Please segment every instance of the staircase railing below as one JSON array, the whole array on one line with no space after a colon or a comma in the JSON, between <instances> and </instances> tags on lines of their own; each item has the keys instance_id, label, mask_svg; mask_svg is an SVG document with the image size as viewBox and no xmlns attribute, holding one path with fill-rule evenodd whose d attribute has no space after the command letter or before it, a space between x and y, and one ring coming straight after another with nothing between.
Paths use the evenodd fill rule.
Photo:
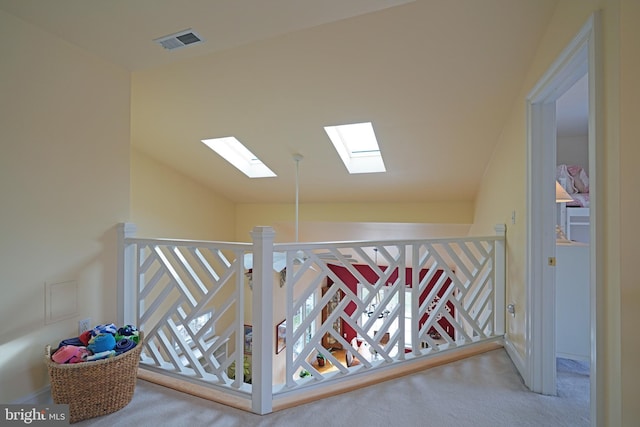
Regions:
<instances>
[{"instance_id":1,"label":"staircase railing below","mask_svg":"<svg viewBox=\"0 0 640 427\"><path fill-rule=\"evenodd\" d=\"M136 325L146 333L139 375L157 382L262 415L294 404L310 396L326 394L412 371L445 354L454 355L486 343L499 342L505 334L505 225L496 226L497 236L420 240L274 244L274 231L268 227L256 227L252 233L253 243L217 242L135 238L135 225L120 224L119 323Z\"/></svg>"}]
</instances>

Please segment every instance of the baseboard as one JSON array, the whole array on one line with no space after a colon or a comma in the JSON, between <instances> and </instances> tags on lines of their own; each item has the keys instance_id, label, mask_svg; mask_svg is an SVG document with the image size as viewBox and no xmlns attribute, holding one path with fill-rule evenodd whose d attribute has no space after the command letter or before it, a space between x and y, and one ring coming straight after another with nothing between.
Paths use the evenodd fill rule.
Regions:
<instances>
[{"instance_id":1,"label":"baseboard","mask_svg":"<svg viewBox=\"0 0 640 427\"><path fill-rule=\"evenodd\" d=\"M423 370L450 363L487 352L502 348L502 341L494 341L482 342L423 358L419 358L379 369L378 372L370 373L352 378L347 378L342 381L338 381L305 390L297 390L290 392L284 392L274 396L273 405L273 411L275 412L339 394L374 385L403 376L410 375Z\"/></svg>"},{"instance_id":2,"label":"baseboard","mask_svg":"<svg viewBox=\"0 0 640 427\"><path fill-rule=\"evenodd\" d=\"M561 358L573 360L582 362L586 362L589 363L590 361L590 356L588 355L580 355L571 353L557 352L556 355L557 358Z\"/></svg>"},{"instance_id":3,"label":"baseboard","mask_svg":"<svg viewBox=\"0 0 640 427\"><path fill-rule=\"evenodd\" d=\"M37 391L22 397L11 402L13 404L44 404L53 403L51 395L50 385L47 385L41 389Z\"/></svg>"},{"instance_id":4,"label":"baseboard","mask_svg":"<svg viewBox=\"0 0 640 427\"><path fill-rule=\"evenodd\" d=\"M526 365L524 361L518 352L507 334L504 338L504 347L508 355L525 383L528 384L528 378L525 367Z\"/></svg>"}]
</instances>

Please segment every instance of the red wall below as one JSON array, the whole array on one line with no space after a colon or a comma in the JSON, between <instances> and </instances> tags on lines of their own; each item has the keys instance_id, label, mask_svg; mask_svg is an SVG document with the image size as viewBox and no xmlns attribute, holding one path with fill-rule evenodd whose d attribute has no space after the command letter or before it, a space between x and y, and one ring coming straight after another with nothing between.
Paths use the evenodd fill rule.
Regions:
<instances>
[{"instance_id":1,"label":"red wall below","mask_svg":"<svg viewBox=\"0 0 640 427\"><path fill-rule=\"evenodd\" d=\"M353 293L357 295L357 288L358 280L346 267L334 265L329 265L329 267L336 275ZM374 284L379 280L379 276L369 265L359 264L352 265L362 276L369 284ZM439 278L445 273L441 270L437 270L433 276L425 289L420 296L420 305L424 302L429 293L438 282ZM344 321L342 323L342 331L343 337L346 333L346 340L350 342L353 338L357 336L356 331ZM454 328L447 319L443 318L437 322L453 339L454 335ZM442 284L440 288L437 292L438 297L442 297L451 284L451 279L447 278ZM405 268L405 279L408 286L412 288L412 268ZM356 308L355 302L350 302L345 309L346 315L352 315ZM387 278L387 283L395 283L398 277L398 268ZM424 279L429 270L427 269L421 269L419 275L420 280ZM426 322L428 315L424 314L420 320L419 324L420 328ZM454 315L454 307L452 303L447 303L451 314ZM327 281L327 286L333 285L334 281L329 277ZM380 266L381 270L385 271L388 266ZM435 328L431 328L430 333L436 332Z\"/></svg>"}]
</instances>

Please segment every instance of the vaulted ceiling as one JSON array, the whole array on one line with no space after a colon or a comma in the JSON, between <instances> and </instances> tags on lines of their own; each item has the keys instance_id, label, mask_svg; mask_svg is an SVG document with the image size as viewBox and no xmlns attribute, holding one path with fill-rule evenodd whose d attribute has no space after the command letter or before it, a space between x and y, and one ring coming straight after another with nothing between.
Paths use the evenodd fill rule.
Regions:
<instances>
[{"instance_id":1,"label":"vaulted ceiling","mask_svg":"<svg viewBox=\"0 0 640 427\"><path fill-rule=\"evenodd\" d=\"M524 78L557 0L320 0L192 0L186 1L134 0L0 0L0 9L132 72L132 146L210 187L215 192L237 202L293 202L295 169L293 153L305 156L300 166L300 202L381 202L473 201L487 164L503 126L522 89ZM372 121L388 172L349 176L323 130L323 126ZM248 179L201 143L201 139L235 135L279 176L266 179ZM151 40L189 28L195 30L206 42L174 51L164 50Z\"/></svg>"}]
</instances>

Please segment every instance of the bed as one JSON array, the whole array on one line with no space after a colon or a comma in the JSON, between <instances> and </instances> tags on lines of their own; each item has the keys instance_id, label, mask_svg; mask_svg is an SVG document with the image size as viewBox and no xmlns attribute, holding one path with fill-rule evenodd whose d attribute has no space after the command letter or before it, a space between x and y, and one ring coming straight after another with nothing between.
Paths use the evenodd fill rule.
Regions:
<instances>
[{"instance_id":1,"label":"bed","mask_svg":"<svg viewBox=\"0 0 640 427\"><path fill-rule=\"evenodd\" d=\"M589 185L589 179L587 173L581 166L574 165L561 164L557 166L556 175L557 180L573 198L573 202L564 203L560 205L560 223L568 239L575 241L589 243L590 208Z\"/></svg>"}]
</instances>

